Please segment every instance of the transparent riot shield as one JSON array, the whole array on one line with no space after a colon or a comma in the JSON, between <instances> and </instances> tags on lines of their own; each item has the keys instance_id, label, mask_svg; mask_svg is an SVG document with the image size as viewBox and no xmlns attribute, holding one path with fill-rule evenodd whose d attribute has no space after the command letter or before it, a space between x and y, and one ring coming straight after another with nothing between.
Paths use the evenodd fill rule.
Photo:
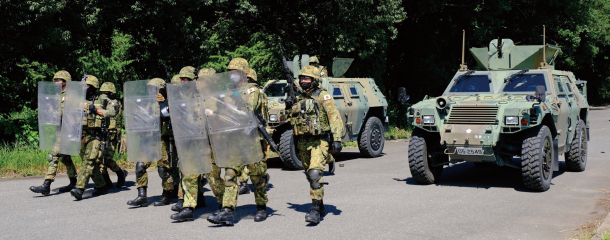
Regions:
<instances>
[{"instance_id":1,"label":"transparent riot shield","mask_svg":"<svg viewBox=\"0 0 610 240\"><path fill-rule=\"evenodd\" d=\"M220 167L235 167L257 162L261 160L263 156L259 133L256 124L255 118L249 98L250 94L246 85L247 81L245 74L241 71L235 70L233 71L204 76L199 79L199 90L203 95L203 104L207 118L208 131L216 164Z\"/></svg>"},{"instance_id":2,"label":"transparent riot shield","mask_svg":"<svg viewBox=\"0 0 610 240\"><path fill-rule=\"evenodd\" d=\"M128 142L127 146L128 160L132 162L146 162L157 161L162 158L161 143L160 109L159 104L156 100L156 96L158 92L158 86L152 85L148 85L149 80L140 80L136 81L129 81L124 84L124 112L125 128Z\"/></svg>"},{"instance_id":3,"label":"transparent riot shield","mask_svg":"<svg viewBox=\"0 0 610 240\"><path fill-rule=\"evenodd\" d=\"M201 103L201 97L197 90L197 86L198 82L190 82L171 84L167 84L167 91L170 113L171 124L177 150L181 172L186 175L197 174L204 174L210 172L212 164L210 146L206 128L206 121Z\"/></svg>"},{"instance_id":4,"label":"transparent riot shield","mask_svg":"<svg viewBox=\"0 0 610 240\"><path fill-rule=\"evenodd\" d=\"M62 84L53 82L38 82L38 111L39 133L39 149L59 152L59 139L61 135L61 102Z\"/></svg>"},{"instance_id":5,"label":"transparent riot shield","mask_svg":"<svg viewBox=\"0 0 610 240\"><path fill-rule=\"evenodd\" d=\"M81 148L82 129L83 125L84 109L85 98L87 86L85 82L79 81L68 81L66 85L63 108L62 122L60 144L60 153L68 155L79 155Z\"/></svg>"}]
</instances>

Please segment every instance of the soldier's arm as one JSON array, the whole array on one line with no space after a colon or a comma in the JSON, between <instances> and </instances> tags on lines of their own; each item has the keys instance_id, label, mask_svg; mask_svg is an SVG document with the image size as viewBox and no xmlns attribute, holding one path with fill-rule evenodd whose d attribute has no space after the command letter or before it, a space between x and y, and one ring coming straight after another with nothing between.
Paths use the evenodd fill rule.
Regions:
<instances>
[{"instance_id":1,"label":"soldier's arm","mask_svg":"<svg viewBox=\"0 0 610 240\"><path fill-rule=\"evenodd\" d=\"M118 104L114 102L116 101L109 100L107 106L107 107L105 110L100 107L102 107L100 104L97 112L98 115L105 117L114 117L116 116L118 111L117 110Z\"/></svg>"},{"instance_id":2,"label":"soldier's arm","mask_svg":"<svg viewBox=\"0 0 610 240\"><path fill-rule=\"evenodd\" d=\"M333 134L333 141L341 141L341 137L344 130L344 128L341 117L340 113L337 108L334 100L328 92L324 91L318 96L321 98L322 104L327 114L328 119L332 134Z\"/></svg>"}]
</instances>

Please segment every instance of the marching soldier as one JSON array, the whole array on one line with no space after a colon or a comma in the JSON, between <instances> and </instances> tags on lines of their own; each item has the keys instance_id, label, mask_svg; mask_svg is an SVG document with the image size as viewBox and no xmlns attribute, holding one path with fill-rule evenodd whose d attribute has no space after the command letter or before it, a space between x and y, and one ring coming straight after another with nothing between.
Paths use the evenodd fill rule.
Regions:
<instances>
[{"instance_id":1,"label":"marching soldier","mask_svg":"<svg viewBox=\"0 0 610 240\"><path fill-rule=\"evenodd\" d=\"M294 134L297 138L297 146L299 153L299 158L302 163L305 170L306 176L310 184L310 194L312 201L312 207L309 213L305 215L306 222L317 224L320 220L320 217L325 215L325 211L323 203L324 189L323 185L328 184L323 181L323 172L326 162L330 160L329 148L330 144L338 151L342 149L341 142L341 138L343 130L343 126L340 114L331 95L326 91L320 87L320 69L312 65L303 67L299 75L299 83L303 91L297 96L296 103L291 106L286 106L290 122L293 127ZM329 133L332 135L331 143L326 140Z\"/></svg>"}]
</instances>

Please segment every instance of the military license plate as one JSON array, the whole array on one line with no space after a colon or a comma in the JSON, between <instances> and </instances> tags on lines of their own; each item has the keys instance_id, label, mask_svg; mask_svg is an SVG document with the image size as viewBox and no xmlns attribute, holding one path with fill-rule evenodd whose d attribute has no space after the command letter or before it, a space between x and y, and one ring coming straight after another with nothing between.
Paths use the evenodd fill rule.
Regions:
<instances>
[{"instance_id":1,"label":"military license plate","mask_svg":"<svg viewBox=\"0 0 610 240\"><path fill-rule=\"evenodd\" d=\"M471 148L457 147L457 154L462 155L483 155L483 149L481 148Z\"/></svg>"}]
</instances>

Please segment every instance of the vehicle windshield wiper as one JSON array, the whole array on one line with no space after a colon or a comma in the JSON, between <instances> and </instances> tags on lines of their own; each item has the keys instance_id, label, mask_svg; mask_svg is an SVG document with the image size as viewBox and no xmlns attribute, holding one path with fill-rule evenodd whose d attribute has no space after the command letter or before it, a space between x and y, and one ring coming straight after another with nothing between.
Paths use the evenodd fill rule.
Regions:
<instances>
[{"instance_id":1,"label":"vehicle windshield wiper","mask_svg":"<svg viewBox=\"0 0 610 240\"><path fill-rule=\"evenodd\" d=\"M471 70L469 71L464 74L460 75L456 81L456 85L458 83L465 78L470 76L475 73L475 70Z\"/></svg>"},{"instance_id":2,"label":"vehicle windshield wiper","mask_svg":"<svg viewBox=\"0 0 610 240\"><path fill-rule=\"evenodd\" d=\"M529 71L529 69L525 68L527 69L524 69L504 79L504 83L509 83L513 81L517 76L521 76L525 74L525 73Z\"/></svg>"}]
</instances>

